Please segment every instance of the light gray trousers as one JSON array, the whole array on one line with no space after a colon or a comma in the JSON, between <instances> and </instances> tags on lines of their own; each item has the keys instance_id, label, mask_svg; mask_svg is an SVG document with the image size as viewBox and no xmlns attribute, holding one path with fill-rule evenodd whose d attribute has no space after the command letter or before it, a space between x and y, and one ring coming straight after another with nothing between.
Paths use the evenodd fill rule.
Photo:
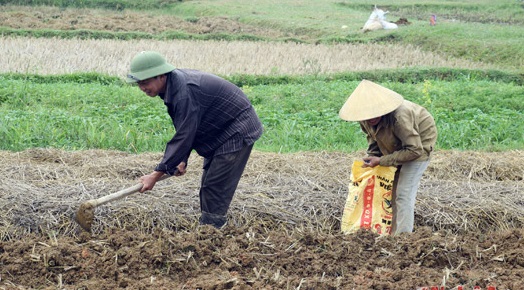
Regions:
<instances>
[{"instance_id":1,"label":"light gray trousers","mask_svg":"<svg viewBox=\"0 0 524 290\"><path fill-rule=\"evenodd\" d=\"M393 235L405 232L413 232L414 220L414 212L417 193L421 178L429 163L429 159L428 161L414 161L403 164L397 171L395 175L392 200L393 213L392 230Z\"/></svg>"}]
</instances>

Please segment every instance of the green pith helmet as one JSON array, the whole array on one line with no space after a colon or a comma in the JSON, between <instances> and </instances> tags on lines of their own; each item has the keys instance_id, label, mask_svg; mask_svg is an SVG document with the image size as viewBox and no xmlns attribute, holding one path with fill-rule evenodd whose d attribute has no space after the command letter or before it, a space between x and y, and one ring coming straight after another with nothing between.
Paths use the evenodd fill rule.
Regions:
<instances>
[{"instance_id":1,"label":"green pith helmet","mask_svg":"<svg viewBox=\"0 0 524 290\"><path fill-rule=\"evenodd\" d=\"M133 83L154 77L160 75L164 74L171 71L175 69L175 67L167 62L163 56L157 52L153 51L142 51L135 56L132 60L130 66L130 72L127 77L127 83Z\"/></svg>"}]
</instances>

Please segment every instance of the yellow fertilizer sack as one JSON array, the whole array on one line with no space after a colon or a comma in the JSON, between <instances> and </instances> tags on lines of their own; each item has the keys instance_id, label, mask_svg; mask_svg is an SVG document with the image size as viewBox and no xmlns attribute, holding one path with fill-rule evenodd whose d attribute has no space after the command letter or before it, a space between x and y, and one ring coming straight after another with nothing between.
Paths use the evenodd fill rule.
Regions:
<instances>
[{"instance_id":1,"label":"yellow fertilizer sack","mask_svg":"<svg viewBox=\"0 0 524 290\"><path fill-rule=\"evenodd\" d=\"M370 230L382 235L387 235L391 234L392 218L392 193L394 177L397 168L393 166L386 167L382 166L370 167L362 168L363 161L359 160L353 162L350 178L351 178L347 199L344 208L341 223L341 230L345 233L352 233L362 229Z\"/></svg>"}]
</instances>

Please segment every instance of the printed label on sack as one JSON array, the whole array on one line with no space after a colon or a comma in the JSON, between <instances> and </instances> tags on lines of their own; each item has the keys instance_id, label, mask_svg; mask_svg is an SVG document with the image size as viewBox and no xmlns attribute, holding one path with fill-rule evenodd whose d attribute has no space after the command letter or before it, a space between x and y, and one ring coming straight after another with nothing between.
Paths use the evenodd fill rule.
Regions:
<instances>
[{"instance_id":1,"label":"printed label on sack","mask_svg":"<svg viewBox=\"0 0 524 290\"><path fill-rule=\"evenodd\" d=\"M371 176L368 180L367 184L364 190L363 201L363 210L361 218L361 222L360 227L364 229L370 229L371 227L372 222L373 204L374 188L375 182L375 176Z\"/></svg>"},{"instance_id":2,"label":"printed label on sack","mask_svg":"<svg viewBox=\"0 0 524 290\"><path fill-rule=\"evenodd\" d=\"M375 231L379 234L391 234L392 226L392 220L393 216L392 203L391 201L392 197L392 191L386 191L382 196L382 207L381 218L380 223L376 223L374 226Z\"/></svg>"}]
</instances>

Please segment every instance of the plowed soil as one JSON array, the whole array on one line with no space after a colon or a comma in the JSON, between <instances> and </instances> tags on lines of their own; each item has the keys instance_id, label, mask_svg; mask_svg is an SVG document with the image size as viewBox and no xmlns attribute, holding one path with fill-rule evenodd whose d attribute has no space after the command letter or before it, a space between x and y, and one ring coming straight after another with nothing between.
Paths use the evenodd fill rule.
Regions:
<instances>
[{"instance_id":1,"label":"plowed soil","mask_svg":"<svg viewBox=\"0 0 524 290\"><path fill-rule=\"evenodd\" d=\"M495 286L499 289L524 289L524 241L522 197L524 152L487 153L442 151L436 153L422 182L417 201L415 233L396 236L380 236L369 231L346 234L340 233L340 218L346 197L352 160L362 157L363 153L311 153L281 154L254 152L233 201L229 216L229 224L222 230L197 225L199 212L198 189L201 159L192 155L188 174L159 182L152 192L132 196L97 208L93 233L83 232L70 218L82 202L134 185L138 177L152 169L162 155L155 153L138 155L109 151L84 151L72 152L44 149L32 149L21 152L0 152L2 178L0 184L0 289L414 289L418 287L444 285L449 289Z\"/></svg>"}]
</instances>

